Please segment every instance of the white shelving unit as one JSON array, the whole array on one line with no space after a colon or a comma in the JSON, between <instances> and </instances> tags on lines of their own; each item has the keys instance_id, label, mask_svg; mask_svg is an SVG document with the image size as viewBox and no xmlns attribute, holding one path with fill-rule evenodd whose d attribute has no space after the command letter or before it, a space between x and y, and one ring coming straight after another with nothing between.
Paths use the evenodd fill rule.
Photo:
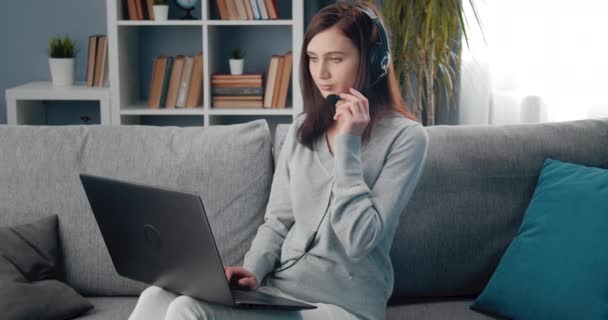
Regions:
<instances>
[{"instance_id":1,"label":"white shelving unit","mask_svg":"<svg viewBox=\"0 0 608 320\"><path fill-rule=\"evenodd\" d=\"M195 119L205 126L217 124L239 122L233 117L244 117L248 121L255 118L264 118L272 122L291 122L295 116L303 111L302 99L298 84L300 51L303 40L304 26L304 0L277 0L281 18L289 18L278 20L220 20L216 13L215 0L200 0L200 10L193 11L194 16L202 18L197 20L140 21L123 20L127 15L122 0L106 0L109 52L109 68L112 115L111 123L115 125L128 124L141 124L143 117L161 117L184 116ZM288 95L288 105L286 109L216 108L211 108L211 75L216 72L228 73L229 49L241 43L235 43L234 35L244 39L242 47L246 52L244 73L266 73L272 54L284 54L290 49L293 55L292 80ZM190 109L148 109L146 92L150 84L145 75L151 74L153 60L159 53L174 56L178 54L195 55L194 51L179 52L179 44L197 48L203 52L203 101L201 107ZM145 32L155 32L163 36L148 36ZM151 49L166 44L166 50ZM280 43L272 44L273 38ZM290 12L286 12L285 8L290 8ZM165 119L164 123L172 121Z\"/></svg>"},{"instance_id":2,"label":"white shelving unit","mask_svg":"<svg viewBox=\"0 0 608 320\"><path fill-rule=\"evenodd\" d=\"M61 100L70 101L98 101L100 117L100 124L105 125L109 125L111 121L110 90L106 87L89 87L83 82L77 82L70 86L54 86L51 82L45 81L35 81L12 88L6 89L7 117L7 123L11 125L46 125L47 121L44 102L49 101Z\"/></svg>"}]
</instances>

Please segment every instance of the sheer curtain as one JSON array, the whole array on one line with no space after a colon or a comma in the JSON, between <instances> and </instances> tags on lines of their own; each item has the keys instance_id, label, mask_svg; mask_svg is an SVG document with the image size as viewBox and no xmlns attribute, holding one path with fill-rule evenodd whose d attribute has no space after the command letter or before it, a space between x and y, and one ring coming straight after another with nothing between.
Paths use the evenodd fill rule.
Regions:
<instances>
[{"instance_id":1,"label":"sheer curtain","mask_svg":"<svg viewBox=\"0 0 608 320\"><path fill-rule=\"evenodd\" d=\"M475 0L481 18L486 42L482 38L470 8L464 8L470 26L469 49L464 43L461 70L461 89L459 119L459 124L503 124L564 121L589 118L608 117L608 20L606 16L608 1L596 0L565 1L561 0Z\"/></svg>"}]
</instances>

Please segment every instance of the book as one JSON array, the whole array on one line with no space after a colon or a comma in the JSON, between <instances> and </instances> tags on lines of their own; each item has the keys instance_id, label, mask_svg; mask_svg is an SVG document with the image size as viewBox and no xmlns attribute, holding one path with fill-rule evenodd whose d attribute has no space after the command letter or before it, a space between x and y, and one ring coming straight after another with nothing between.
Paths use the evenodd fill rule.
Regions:
<instances>
[{"instance_id":1,"label":"book","mask_svg":"<svg viewBox=\"0 0 608 320\"><path fill-rule=\"evenodd\" d=\"M203 61L202 52L199 52L194 58L191 81L185 105L186 108L195 108L201 104L203 77Z\"/></svg>"},{"instance_id":2,"label":"book","mask_svg":"<svg viewBox=\"0 0 608 320\"><path fill-rule=\"evenodd\" d=\"M167 94L167 100L165 104L165 108L175 108L177 103L178 90L179 90L184 65L185 57L182 55L177 55L174 60L170 78L169 82L169 86Z\"/></svg>"},{"instance_id":3,"label":"book","mask_svg":"<svg viewBox=\"0 0 608 320\"><path fill-rule=\"evenodd\" d=\"M108 68L107 63L107 37L104 35L100 35L98 38L96 58L95 59L94 82L94 86L100 87L106 85L107 72Z\"/></svg>"},{"instance_id":4,"label":"book","mask_svg":"<svg viewBox=\"0 0 608 320\"><path fill-rule=\"evenodd\" d=\"M264 0L265 5L268 13L268 18L271 19L277 19L277 13L275 12L272 0Z\"/></svg>"},{"instance_id":5,"label":"book","mask_svg":"<svg viewBox=\"0 0 608 320\"><path fill-rule=\"evenodd\" d=\"M211 85L214 86L262 86L263 84L263 80L261 79L236 79L232 80L224 79L212 79L211 81Z\"/></svg>"},{"instance_id":6,"label":"book","mask_svg":"<svg viewBox=\"0 0 608 320\"><path fill-rule=\"evenodd\" d=\"M257 101L261 101L263 100L263 96L258 96L252 95L250 96L214 96L213 99L215 101L252 101L250 100Z\"/></svg>"},{"instance_id":7,"label":"book","mask_svg":"<svg viewBox=\"0 0 608 320\"><path fill-rule=\"evenodd\" d=\"M280 80L282 75L284 62L285 60L284 56L280 55L278 57L279 60L277 66L276 76L275 81L275 85L273 89L271 108L276 108L277 106L278 100L278 96L280 84Z\"/></svg>"},{"instance_id":8,"label":"book","mask_svg":"<svg viewBox=\"0 0 608 320\"><path fill-rule=\"evenodd\" d=\"M86 74L86 82L87 86L94 86L94 75L95 65L98 37L97 35L93 35L89 36L88 49L87 63Z\"/></svg>"},{"instance_id":9,"label":"book","mask_svg":"<svg viewBox=\"0 0 608 320\"><path fill-rule=\"evenodd\" d=\"M169 84L170 76L172 69L174 60L174 56L168 56L167 59L166 67L163 80L163 84L161 94L161 98L160 102L159 107L164 107L166 103L167 95Z\"/></svg>"},{"instance_id":10,"label":"book","mask_svg":"<svg viewBox=\"0 0 608 320\"><path fill-rule=\"evenodd\" d=\"M263 21L268 19L268 12L265 5L265 0L257 0L257 2L260 12Z\"/></svg>"},{"instance_id":11,"label":"book","mask_svg":"<svg viewBox=\"0 0 608 320\"><path fill-rule=\"evenodd\" d=\"M278 7L276 3L276 0L272 0L272 3L273 9L275 13L276 19L280 19L280 13L278 9Z\"/></svg>"},{"instance_id":12,"label":"book","mask_svg":"<svg viewBox=\"0 0 608 320\"><path fill-rule=\"evenodd\" d=\"M160 106L161 95L162 89L165 70L166 69L167 57L163 55L156 57L153 63L153 69L150 86L150 91L148 99L148 106L151 108L159 108Z\"/></svg>"},{"instance_id":13,"label":"book","mask_svg":"<svg viewBox=\"0 0 608 320\"><path fill-rule=\"evenodd\" d=\"M266 108L272 108L272 103L273 93L275 85L276 79L276 74L279 60L278 55L272 55L269 65L267 74L266 83L265 93L264 98L264 102L263 106Z\"/></svg>"},{"instance_id":14,"label":"book","mask_svg":"<svg viewBox=\"0 0 608 320\"><path fill-rule=\"evenodd\" d=\"M280 87L278 99L277 107L282 109L286 108L287 97L289 88L291 83L291 77L293 65L293 55L291 51L288 51L285 55L285 62L283 70L281 77L279 81L280 83Z\"/></svg>"},{"instance_id":15,"label":"book","mask_svg":"<svg viewBox=\"0 0 608 320\"><path fill-rule=\"evenodd\" d=\"M264 94L264 87L212 87L211 90L212 96L250 96L248 95L263 96Z\"/></svg>"},{"instance_id":16,"label":"book","mask_svg":"<svg viewBox=\"0 0 608 320\"><path fill-rule=\"evenodd\" d=\"M217 5L221 20L228 20L228 14L227 10L228 10L226 2L226 0L216 0L216 5Z\"/></svg>"},{"instance_id":17,"label":"book","mask_svg":"<svg viewBox=\"0 0 608 320\"><path fill-rule=\"evenodd\" d=\"M137 17L136 0L124 0L127 2L128 16L128 20L137 20Z\"/></svg>"},{"instance_id":18,"label":"book","mask_svg":"<svg viewBox=\"0 0 608 320\"><path fill-rule=\"evenodd\" d=\"M259 79L263 78L263 74L259 73L245 73L238 75L226 74L222 74L216 73L212 75L212 79Z\"/></svg>"},{"instance_id":19,"label":"book","mask_svg":"<svg viewBox=\"0 0 608 320\"><path fill-rule=\"evenodd\" d=\"M243 0L235 0L237 10L238 14L238 19L241 20L247 20L247 15L243 2Z\"/></svg>"},{"instance_id":20,"label":"book","mask_svg":"<svg viewBox=\"0 0 608 320\"><path fill-rule=\"evenodd\" d=\"M247 15L247 19L249 20L253 20L254 19L252 10L251 5L249 0L242 0L244 4L246 11Z\"/></svg>"},{"instance_id":21,"label":"book","mask_svg":"<svg viewBox=\"0 0 608 320\"><path fill-rule=\"evenodd\" d=\"M187 96L191 80L192 71L194 58L190 56L186 56L184 60L184 64L178 96L176 103L176 107L180 108L184 108L185 106Z\"/></svg>"},{"instance_id":22,"label":"book","mask_svg":"<svg viewBox=\"0 0 608 320\"><path fill-rule=\"evenodd\" d=\"M261 18L261 16L258 5L257 4L257 0L249 0L249 1L251 5L252 10L254 17L255 20L260 20Z\"/></svg>"},{"instance_id":23,"label":"book","mask_svg":"<svg viewBox=\"0 0 608 320\"><path fill-rule=\"evenodd\" d=\"M235 0L225 0L227 6L228 12L228 19L231 20L236 20L238 16Z\"/></svg>"},{"instance_id":24,"label":"book","mask_svg":"<svg viewBox=\"0 0 608 320\"><path fill-rule=\"evenodd\" d=\"M154 3L152 2L155 0L143 0L146 1L147 17L150 20L155 20L154 12L153 7Z\"/></svg>"},{"instance_id":25,"label":"book","mask_svg":"<svg viewBox=\"0 0 608 320\"><path fill-rule=\"evenodd\" d=\"M143 20L144 18L143 10L141 0L135 0L136 12L136 16L137 14L136 20Z\"/></svg>"},{"instance_id":26,"label":"book","mask_svg":"<svg viewBox=\"0 0 608 320\"><path fill-rule=\"evenodd\" d=\"M247 78L221 78L212 76L211 83L212 86L249 86L253 87L256 86L263 86L263 77Z\"/></svg>"},{"instance_id":27,"label":"book","mask_svg":"<svg viewBox=\"0 0 608 320\"><path fill-rule=\"evenodd\" d=\"M245 100L241 101L237 100L218 100L214 99L213 102L213 107L216 108L262 108L263 104L263 100Z\"/></svg>"}]
</instances>

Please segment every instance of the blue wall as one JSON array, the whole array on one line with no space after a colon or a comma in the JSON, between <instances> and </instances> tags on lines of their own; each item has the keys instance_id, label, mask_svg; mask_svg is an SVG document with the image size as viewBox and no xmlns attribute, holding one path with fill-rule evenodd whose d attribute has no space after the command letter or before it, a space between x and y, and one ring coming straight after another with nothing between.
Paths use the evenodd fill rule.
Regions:
<instances>
[{"instance_id":1,"label":"blue wall","mask_svg":"<svg viewBox=\"0 0 608 320\"><path fill-rule=\"evenodd\" d=\"M94 34L107 34L106 23L106 0L54 0L50 1L32 0L5 1L0 12L0 39L2 46L0 61L0 124L6 124L6 110L5 89L32 81L50 81L47 50L49 37L68 33L81 49L76 59L76 81L84 81L88 40L88 36ZM75 108L73 103L52 102L47 107L49 124L81 124L80 115L88 115L93 119L93 123L99 123L99 115L95 105L87 104ZM305 25L309 21L311 16L322 7L335 1L327 0L305 0Z\"/></svg>"},{"instance_id":2,"label":"blue wall","mask_svg":"<svg viewBox=\"0 0 608 320\"><path fill-rule=\"evenodd\" d=\"M50 81L47 50L49 37L68 33L80 47L80 52L76 59L76 81L84 81L88 35L98 33L106 33L106 8L104 0L55 0L51 1L29 0L5 1L0 12L0 40L2 44L0 63L0 89L2 93L0 101L0 123L6 123L6 110L5 89L32 81ZM52 109L64 109L69 111L70 103L62 106L53 103ZM95 111L95 106L86 106L82 111ZM56 118L53 114L49 114L49 120Z\"/></svg>"}]
</instances>

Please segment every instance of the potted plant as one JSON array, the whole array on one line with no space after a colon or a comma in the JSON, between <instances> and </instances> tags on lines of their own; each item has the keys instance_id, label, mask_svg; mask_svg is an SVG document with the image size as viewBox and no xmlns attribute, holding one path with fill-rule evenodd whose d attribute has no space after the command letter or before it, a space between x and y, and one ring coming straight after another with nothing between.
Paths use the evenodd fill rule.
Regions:
<instances>
[{"instance_id":1,"label":"potted plant","mask_svg":"<svg viewBox=\"0 0 608 320\"><path fill-rule=\"evenodd\" d=\"M436 112L441 101L452 99L447 102L448 112L450 104L455 104L455 90L459 76L461 52L461 35L468 42L467 32L470 28L464 13L463 5L469 5L473 13L473 17L483 34L482 26L474 0L421 0L413 1L391 0L383 0L381 6L387 27L393 32L391 41L395 72L399 81L404 87L404 97L411 107L414 114L423 125L436 125Z\"/></svg>"},{"instance_id":2,"label":"potted plant","mask_svg":"<svg viewBox=\"0 0 608 320\"><path fill-rule=\"evenodd\" d=\"M232 50L232 57L229 61L230 67L230 71L232 75L239 75L243 73L244 59L243 59L245 52L243 51L239 48L236 48Z\"/></svg>"},{"instance_id":3,"label":"potted plant","mask_svg":"<svg viewBox=\"0 0 608 320\"><path fill-rule=\"evenodd\" d=\"M71 40L66 34L63 38L58 36L51 38L49 42L49 63L52 81L53 85L62 86L70 86L74 84L74 61L78 51L78 49L72 39Z\"/></svg>"},{"instance_id":4,"label":"potted plant","mask_svg":"<svg viewBox=\"0 0 608 320\"><path fill-rule=\"evenodd\" d=\"M154 0L153 11L154 9L154 19L157 21L166 21L168 18L168 10L169 12L168 0Z\"/></svg>"}]
</instances>

